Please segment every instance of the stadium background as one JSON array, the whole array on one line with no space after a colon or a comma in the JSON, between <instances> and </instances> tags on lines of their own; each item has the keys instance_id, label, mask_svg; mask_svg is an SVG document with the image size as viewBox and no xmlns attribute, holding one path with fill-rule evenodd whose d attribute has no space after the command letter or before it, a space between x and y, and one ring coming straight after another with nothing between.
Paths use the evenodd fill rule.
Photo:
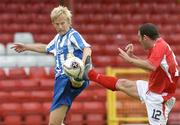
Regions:
<instances>
[{"instance_id":1,"label":"stadium background","mask_svg":"<svg viewBox=\"0 0 180 125\"><path fill-rule=\"evenodd\" d=\"M106 66L120 68L120 72L119 77L125 77L133 79L146 78L143 76L138 74L138 72L132 75L127 74L128 70L121 70L121 68L135 68L121 60L118 56L117 47L123 47L129 43L135 44L135 53L140 56L144 57L146 54L138 42L137 33L137 29L140 24L147 22L151 22L157 24L163 37L171 46L177 56L178 62L180 62L180 23L180 3L176 0L72 0L70 1L66 0L62 1L52 0L1 0L0 3L0 125L47 125L48 121L49 109L51 101L53 87L54 71L53 66L54 64L52 56L39 54L30 52L19 54L10 49L11 45L21 39L24 43L35 43L39 42L44 43L48 43L56 33L52 26L49 15L52 9L60 4L68 6L71 10L73 14L73 27L77 29L92 46L93 52L93 61L99 72L106 73ZM107 101L106 90L94 83L91 83L89 87L79 96L73 104L72 108L68 114L66 121L66 125L107 125L109 109L112 108ZM133 115L136 117L142 117L146 116L144 107L124 95L120 93L115 109L120 115L120 117L129 117ZM172 113L171 113L168 125L180 125L180 108L178 107L180 104L180 84L178 84L178 89L176 93L177 101ZM117 75L112 73L112 71L108 71L110 75ZM128 120L122 123L129 123ZM140 124L135 121L134 123Z\"/></svg>"}]
</instances>

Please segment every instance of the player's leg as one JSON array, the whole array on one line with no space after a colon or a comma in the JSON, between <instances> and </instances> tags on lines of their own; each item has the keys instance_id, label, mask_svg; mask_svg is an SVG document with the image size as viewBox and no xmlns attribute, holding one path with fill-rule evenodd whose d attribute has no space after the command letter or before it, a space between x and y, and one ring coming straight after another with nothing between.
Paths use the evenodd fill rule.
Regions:
<instances>
[{"instance_id":1,"label":"player's leg","mask_svg":"<svg viewBox=\"0 0 180 125\"><path fill-rule=\"evenodd\" d=\"M100 84L106 88L111 90L114 91L122 91L131 96L138 98L138 94L136 85L136 81L133 81L125 79L119 79L115 77L111 76L104 75L96 72L95 69L92 68L92 64L90 56L89 55L86 59L85 64L85 68L84 72L82 76L82 79L86 79L96 82Z\"/></svg>"},{"instance_id":2,"label":"player's leg","mask_svg":"<svg viewBox=\"0 0 180 125\"><path fill-rule=\"evenodd\" d=\"M62 125L67 112L69 107L67 105L63 105L61 106L58 108L57 108L50 113L49 121L49 125Z\"/></svg>"},{"instance_id":3,"label":"player's leg","mask_svg":"<svg viewBox=\"0 0 180 125\"><path fill-rule=\"evenodd\" d=\"M49 125L59 125L63 124L63 121L66 115L66 114L71 106L73 101L88 85L88 81L84 81L83 85L79 88L73 88L69 77L65 75L63 75L56 78L56 79L54 87L54 93L52 105L50 110L51 110L50 116Z\"/></svg>"},{"instance_id":4,"label":"player's leg","mask_svg":"<svg viewBox=\"0 0 180 125\"><path fill-rule=\"evenodd\" d=\"M150 92L151 93L147 93L145 102L147 110L148 116L149 121L150 125L165 125L167 124L168 116L171 110L175 103L175 98L173 97L166 101L163 100L162 95Z\"/></svg>"},{"instance_id":5,"label":"player's leg","mask_svg":"<svg viewBox=\"0 0 180 125\"><path fill-rule=\"evenodd\" d=\"M139 98L138 91L137 93L136 81L133 81L125 79L119 79L115 77L111 76L104 75L96 72L95 69L90 69L88 72L88 79L97 83L103 86L108 89L112 90L113 91L122 91L129 95L134 97Z\"/></svg>"},{"instance_id":6,"label":"player's leg","mask_svg":"<svg viewBox=\"0 0 180 125\"><path fill-rule=\"evenodd\" d=\"M152 125L166 125L169 112L170 112L175 102L174 98L172 98L167 101L164 100L162 95L158 94L148 91L148 83L147 81L139 80L137 82L136 80L137 89L139 96L142 102L144 102L146 106L148 116L149 124Z\"/></svg>"}]
</instances>

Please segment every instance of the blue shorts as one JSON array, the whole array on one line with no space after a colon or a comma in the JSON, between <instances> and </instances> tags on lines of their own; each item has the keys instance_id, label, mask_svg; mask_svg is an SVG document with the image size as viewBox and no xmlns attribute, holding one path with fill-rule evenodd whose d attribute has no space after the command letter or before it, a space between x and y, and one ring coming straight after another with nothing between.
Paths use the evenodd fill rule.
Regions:
<instances>
[{"instance_id":1,"label":"blue shorts","mask_svg":"<svg viewBox=\"0 0 180 125\"><path fill-rule=\"evenodd\" d=\"M62 105L66 105L70 107L72 103L76 96L78 96L81 92L83 90L88 86L89 82L90 81L86 81L84 82L82 87L78 88L76 88L72 87L69 77L65 75L61 75L59 76L55 79L54 92L53 100L50 111L52 111L57 108L58 108Z\"/></svg>"}]
</instances>

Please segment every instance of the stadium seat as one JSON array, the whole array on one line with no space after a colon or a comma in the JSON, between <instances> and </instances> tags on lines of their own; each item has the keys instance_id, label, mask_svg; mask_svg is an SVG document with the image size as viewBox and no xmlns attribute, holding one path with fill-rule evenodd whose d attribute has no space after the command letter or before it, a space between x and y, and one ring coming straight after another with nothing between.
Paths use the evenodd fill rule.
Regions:
<instances>
[{"instance_id":1,"label":"stadium seat","mask_svg":"<svg viewBox=\"0 0 180 125\"><path fill-rule=\"evenodd\" d=\"M50 79L54 79L55 77L55 68L54 67L50 67L48 76Z\"/></svg>"},{"instance_id":2,"label":"stadium seat","mask_svg":"<svg viewBox=\"0 0 180 125\"><path fill-rule=\"evenodd\" d=\"M34 43L34 39L32 33L28 32L18 32L14 34L14 38L13 42L15 43L19 43L19 42L27 44L28 43Z\"/></svg>"},{"instance_id":3,"label":"stadium seat","mask_svg":"<svg viewBox=\"0 0 180 125\"><path fill-rule=\"evenodd\" d=\"M53 90L54 86L54 79L41 79L40 82L40 87L45 90Z\"/></svg>"},{"instance_id":4,"label":"stadium seat","mask_svg":"<svg viewBox=\"0 0 180 125\"><path fill-rule=\"evenodd\" d=\"M180 100L180 88L178 87L175 93L175 96L177 100ZM178 84L179 84L179 83L178 82Z\"/></svg>"},{"instance_id":5,"label":"stadium seat","mask_svg":"<svg viewBox=\"0 0 180 125\"><path fill-rule=\"evenodd\" d=\"M170 114L168 122L168 125L178 125L180 120L180 113L179 112L175 113L174 112L170 113Z\"/></svg>"},{"instance_id":6,"label":"stadium seat","mask_svg":"<svg viewBox=\"0 0 180 125\"><path fill-rule=\"evenodd\" d=\"M79 95L75 100L80 102L87 101L92 101L93 100L93 96L92 91L87 90L83 90L85 91Z\"/></svg>"},{"instance_id":7,"label":"stadium seat","mask_svg":"<svg viewBox=\"0 0 180 125\"><path fill-rule=\"evenodd\" d=\"M140 115L143 116L143 115L146 116L146 112L145 105L138 101L134 99L132 99L131 98L131 103L129 103L130 100L125 100L121 101L120 99L119 104L118 106L117 104L117 110L118 114L122 114L124 116L128 116L126 115L137 117ZM136 112L133 111L136 110Z\"/></svg>"},{"instance_id":8,"label":"stadium seat","mask_svg":"<svg viewBox=\"0 0 180 125\"><path fill-rule=\"evenodd\" d=\"M29 92L23 91L13 91L15 92L10 92L10 99L8 99L12 102L20 102L18 103L22 102L25 102L30 101L31 98Z\"/></svg>"},{"instance_id":9,"label":"stadium seat","mask_svg":"<svg viewBox=\"0 0 180 125\"><path fill-rule=\"evenodd\" d=\"M71 113L86 113L83 111L87 109L84 109L83 103L81 102L75 101L72 105L71 109ZM81 109L81 110L80 111L80 109Z\"/></svg>"},{"instance_id":10,"label":"stadium seat","mask_svg":"<svg viewBox=\"0 0 180 125\"><path fill-rule=\"evenodd\" d=\"M30 95L32 99L32 101L43 102L48 102L52 101L52 92L50 91L32 91Z\"/></svg>"},{"instance_id":11,"label":"stadium seat","mask_svg":"<svg viewBox=\"0 0 180 125\"><path fill-rule=\"evenodd\" d=\"M172 112L180 112L180 107L179 109L180 101L178 100L177 100L172 110Z\"/></svg>"},{"instance_id":12,"label":"stadium seat","mask_svg":"<svg viewBox=\"0 0 180 125\"><path fill-rule=\"evenodd\" d=\"M37 20L34 20L34 23L37 24L41 24L43 21L45 25L47 24L52 26L50 27L54 27L51 25L51 21L50 17L44 14L40 14L36 16ZM49 29L49 28L48 27L48 29ZM46 29L46 31L47 31L47 30Z\"/></svg>"},{"instance_id":13,"label":"stadium seat","mask_svg":"<svg viewBox=\"0 0 180 125\"><path fill-rule=\"evenodd\" d=\"M85 108L84 113L92 113L96 112L98 114L104 114L106 112L105 103L104 102L94 101L92 102L84 102L83 104L84 110Z\"/></svg>"},{"instance_id":14,"label":"stadium seat","mask_svg":"<svg viewBox=\"0 0 180 125\"><path fill-rule=\"evenodd\" d=\"M10 94L7 92L5 92L1 91L0 94L0 98L1 102L8 102L10 98L9 99ZM0 90L4 90L1 88L1 84L0 86Z\"/></svg>"},{"instance_id":15,"label":"stadium seat","mask_svg":"<svg viewBox=\"0 0 180 125\"><path fill-rule=\"evenodd\" d=\"M116 64L116 60L113 59L112 61L113 56L94 56L96 57L92 57L94 58L92 59L95 66L98 67L112 66L115 66Z\"/></svg>"},{"instance_id":16,"label":"stadium seat","mask_svg":"<svg viewBox=\"0 0 180 125\"><path fill-rule=\"evenodd\" d=\"M4 12L2 11L4 10L0 10L0 12L2 12L4 13L1 13L1 19L0 20L1 24L5 24L8 23L9 24L11 20L12 22L12 17L16 16L14 15L16 14L11 14L11 16L9 15L10 14L5 11ZM6 4L0 4L0 8L3 9L5 8ZM1 27L0 30L2 33L4 31L4 27ZM2 26L3 25L1 25L1 26Z\"/></svg>"},{"instance_id":17,"label":"stadium seat","mask_svg":"<svg viewBox=\"0 0 180 125\"><path fill-rule=\"evenodd\" d=\"M18 83L20 87L18 87L22 90L26 90L24 91L29 90L40 90L41 88L39 84L39 80L35 79L22 79L18 80Z\"/></svg>"},{"instance_id":18,"label":"stadium seat","mask_svg":"<svg viewBox=\"0 0 180 125\"><path fill-rule=\"evenodd\" d=\"M51 102L45 102L42 104L43 112L46 112L48 115L49 110L50 112Z\"/></svg>"},{"instance_id":19,"label":"stadium seat","mask_svg":"<svg viewBox=\"0 0 180 125\"><path fill-rule=\"evenodd\" d=\"M20 29L22 31L24 27L23 25L19 25L15 23L8 23L6 24L5 22L3 31L10 34L13 34L19 31ZM7 28L10 27L12 28ZM11 42L13 42L12 40ZM13 20L13 19L12 18L12 20Z\"/></svg>"},{"instance_id":20,"label":"stadium seat","mask_svg":"<svg viewBox=\"0 0 180 125\"><path fill-rule=\"evenodd\" d=\"M42 112L42 104L41 103L33 102L26 102L28 103L23 103L21 108L22 108L24 114L42 114L45 112Z\"/></svg>"},{"instance_id":21,"label":"stadium seat","mask_svg":"<svg viewBox=\"0 0 180 125\"><path fill-rule=\"evenodd\" d=\"M16 58L13 56L0 56L1 64L0 62L0 67L7 68L11 67L15 67L16 65Z\"/></svg>"},{"instance_id":22,"label":"stadium seat","mask_svg":"<svg viewBox=\"0 0 180 125\"><path fill-rule=\"evenodd\" d=\"M45 70L44 67L30 67L29 76L29 78L38 79L48 78L47 77L47 75Z\"/></svg>"},{"instance_id":23,"label":"stadium seat","mask_svg":"<svg viewBox=\"0 0 180 125\"><path fill-rule=\"evenodd\" d=\"M15 67L9 69L9 74L8 78L13 79L23 79L27 78L26 72L25 72L24 68L20 67L21 68Z\"/></svg>"},{"instance_id":24,"label":"stadium seat","mask_svg":"<svg viewBox=\"0 0 180 125\"><path fill-rule=\"evenodd\" d=\"M36 59L34 60L37 60L37 66L42 67L40 66L45 67L50 67L55 66L55 61L53 56L51 55L43 55L39 56L36 56Z\"/></svg>"},{"instance_id":25,"label":"stadium seat","mask_svg":"<svg viewBox=\"0 0 180 125\"><path fill-rule=\"evenodd\" d=\"M100 89L105 89L103 87L95 82L90 82L89 87L86 89L94 90L95 89L99 90Z\"/></svg>"},{"instance_id":26,"label":"stadium seat","mask_svg":"<svg viewBox=\"0 0 180 125\"><path fill-rule=\"evenodd\" d=\"M6 33L8 34L1 34L0 41L0 43L7 45L5 44L10 43L13 41L13 36L14 35L10 34Z\"/></svg>"},{"instance_id":27,"label":"stadium seat","mask_svg":"<svg viewBox=\"0 0 180 125\"><path fill-rule=\"evenodd\" d=\"M5 116L4 120L4 124L7 125L11 125L16 124L17 125L21 125L22 120L21 116L17 115L9 115Z\"/></svg>"},{"instance_id":28,"label":"stadium seat","mask_svg":"<svg viewBox=\"0 0 180 125\"><path fill-rule=\"evenodd\" d=\"M5 70L2 68L0 68L0 80L8 79L7 78L7 76Z\"/></svg>"},{"instance_id":29,"label":"stadium seat","mask_svg":"<svg viewBox=\"0 0 180 125\"><path fill-rule=\"evenodd\" d=\"M1 109L0 107L1 113L2 114L6 115L15 113L16 114L21 114L22 112L22 108L21 104L17 103L3 103L0 105Z\"/></svg>"},{"instance_id":30,"label":"stadium seat","mask_svg":"<svg viewBox=\"0 0 180 125\"><path fill-rule=\"evenodd\" d=\"M25 124L28 125L42 125L43 123L43 119L41 115L26 115L25 120Z\"/></svg>"},{"instance_id":31,"label":"stadium seat","mask_svg":"<svg viewBox=\"0 0 180 125\"><path fill-rule=\"evenodd\" d=\"M87 114L86 118L87 124L88 125L104 125L105 123L104 119L105 115L106 114L98 114L94 113L92 114Z\"/></svg>"},{"instance_id":32,"label":"stadium seat","mask_svg":"<svg viewBox=\"0 0 180 125\"><path fill-rule=\"evenodd\" d=\"M55 35L53 34L54 35L50 34L34 34L34 38L37 43L42 43L47 44L53 39Z\"/></svg>"},{"instance_id":33,"label":"stadium seat","mask_svg":"<svg viewBox=\"0 0 180 125\"><path fill-rule=\"evenodd\" d=\"M32 16L33 15L34 17L35 14L31 14L31 15L29 14L22 13L20 14L19 14L13 17L13 22L19 25L20 24L28 24L27 27L30 23L30 25L26 30L29 30L30 26L31 26L33 25L31 24L33 21L33 20ZM26 8L26 10L27 10L27 9Z\"/></svg>"},{"instance_id":34,"label":"stadium seat","mask_svg":"<svg viewBox=\"0 0 180 125\"><path fill-rule=\"evenodd\" d=\"M5 45L1 43L0 44L0 55L5 55L6 51L5 52L6 48L5 50Z\"/></svg>"},{"instance_id":35,"label":"stadium seat","mask_svg":"<svg viewBox=\"0 0 180 125\"><path fill-rule=\"evenodd\" d=\"M7 91L12 91L18 89L19 85L20 86L17 80L0 80L0 86L2 90Z\"/></svg>"},{"instance_id":36,"label":"stadium seat","mask_svg":"<svg viewBox=\"0 0 180 125\"><path fill-rule=\"evenodd\" d=\"M37 66L37 62L36 57L35 55L16 55L18 56L14 56L12 57L16 58L16 63L18 64L15 64L19 67L32 67Z\"/></svg>"},{"instance_id":37,"label":"stadium seat","mask_svg":"<svg viewBox=\"0 0 180 125\"><path fill-rule=\"evenodd\" d=\"M69 124L70 125L84 125L85 119L84 120L84 115L82 114L72 113L68 113L68 117L66 118L65 123Z\"/></svg>"},{"instance_id":38,"label":"stadium seat","mask_svg":"<svg viewBox=\"0 0 180 125\"><path fill-rule=\"evenodd\" d=\"M102 88L98 88L100 89L96 89L92 90L93 96L93 100L98 101L102 101L102 102L106 101L106 89Z\"/></svg>"},{"instance_id":39,"label":"stadium seat","mask_svg":"<svg viewBox=\"0 0 180 125\"><path fill-rule=\"evenodd\" d=\"M85 102L90 101L102 101L102 102L106 100L106 90L104 89L99 88L93 89L89 89L89 88L85 90L84 91L84 92L79 95L75 100L81 102L87 101Z\"/></svg>"}]
</instances>

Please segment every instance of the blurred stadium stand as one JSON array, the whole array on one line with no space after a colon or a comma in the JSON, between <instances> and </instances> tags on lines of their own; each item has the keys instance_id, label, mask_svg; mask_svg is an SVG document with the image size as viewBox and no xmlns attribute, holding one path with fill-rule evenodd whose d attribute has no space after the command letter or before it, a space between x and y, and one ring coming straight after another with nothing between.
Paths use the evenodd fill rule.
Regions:
<instances>
[{"instance_id":1,"label":"blurred stadium stand","mask_svg":"<svg viewBox=\"0 0 180 125\"><path fill-rule=\"evenodd\" d=\"M28 32L30 36L30 41L26 40L17 40L21 42L35 42L48 43L54 36L56 32L51 23L49 15L52 9L59 4L59 0L0 0L0 7L0 68L0 125L11 125L15 123L18 125L47 125L48 121L49 110L51 103L51 98L53 94L54 68L54 58L50 55L41 55L36 53L26 52L19 54L10 49L13 43L16 42L16 34ZM73 27L77 29L92 46L93 52L93 61L99 72L105 73L105 66L120 67L131 67L131 66L119 58L117 49L119 46L123 47L129 43L135 44L135 53L144 58L145 53L138 42L137 33L137 29L140 24L147 22L151 22L157 24L163 37L171 44L172 48L177 56L178 62L180 62L180 26L179 22L180 18L180 3L176 0L72 0L69 2L64 0L65 4L69 3L67 6L71 7L73 14ZM66 121L66 125L106 125L106 90L94 83L91 83L89 87L79 96L73 104ZM180 108L178 107L180 104L180 82L176 94L177 102L169 119L169 125L178 125L180 122Z\"/></svg>"}]
</instances>

